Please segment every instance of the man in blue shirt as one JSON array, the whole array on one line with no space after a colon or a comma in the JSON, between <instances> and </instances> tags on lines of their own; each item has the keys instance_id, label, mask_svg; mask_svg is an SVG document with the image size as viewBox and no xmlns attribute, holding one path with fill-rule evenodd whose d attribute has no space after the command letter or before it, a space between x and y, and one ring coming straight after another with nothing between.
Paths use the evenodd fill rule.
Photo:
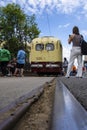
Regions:
<instances>
[{"instance_id":1,"label":"man in blue shirt","mask_svg":"<svg viewBox=\"0 0 87 130\"><path fill-rule=\"evenodd\" d=\"M23 74L25 62L26 58L26 54L23 47L21 46L19 49L18 53L17 54L17 64L14 74L16 77L19 70L20 73L20 76L23 77Z\"/></svg>"}]
</instances>

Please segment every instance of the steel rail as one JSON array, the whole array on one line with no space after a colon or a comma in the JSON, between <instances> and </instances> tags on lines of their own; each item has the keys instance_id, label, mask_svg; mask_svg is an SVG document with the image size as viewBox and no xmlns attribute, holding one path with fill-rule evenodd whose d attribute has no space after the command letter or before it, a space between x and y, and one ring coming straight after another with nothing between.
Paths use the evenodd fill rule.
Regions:
<instances>
[{"instance_id":1,"label":"steel rail","mask_svg":"<svg viewBox=\"0 0 87 130\"><path fill-rule=\"evenodd\" d=\"M54 130L87 130L87 113L86 111L81 105L69 91L66 87L61 81L57 80L55 92L55 96L53 110L52 117L53 115L51 126L51 128L49 129Z\"/></svg>"}]
</instances>

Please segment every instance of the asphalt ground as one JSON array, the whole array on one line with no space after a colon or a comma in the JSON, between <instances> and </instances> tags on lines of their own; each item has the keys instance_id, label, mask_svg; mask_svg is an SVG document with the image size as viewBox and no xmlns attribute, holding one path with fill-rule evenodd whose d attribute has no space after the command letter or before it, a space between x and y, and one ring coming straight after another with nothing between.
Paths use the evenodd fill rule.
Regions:
<instances>
[{"instance_id":1,"label":"asphalt ground","mask_svg":"<svg viewBox=\"0 0 87 130\"><path fill-rule=\"evenodd\" d=\"M12 102L16 100L22 96L25 95L31 91L41 86L42 85L46 82L48 82L54 78L52 77L0 77L0 110L1 110Z\"/></svg>"},{"instance_id":2,"label":"asphalt ground","mask_svg":"<svg viewBox=\"0 0 87 130\"><path fill-rule=\"evenodd\" d=\"M64 77L58 77L58 80L61 80L66 86L69 90L80 103L85 109L86 111L87 109L87 77L79 78L77 78L73 76L69 78L67 78L63 76Z\"/></svg>"}]
</instances>

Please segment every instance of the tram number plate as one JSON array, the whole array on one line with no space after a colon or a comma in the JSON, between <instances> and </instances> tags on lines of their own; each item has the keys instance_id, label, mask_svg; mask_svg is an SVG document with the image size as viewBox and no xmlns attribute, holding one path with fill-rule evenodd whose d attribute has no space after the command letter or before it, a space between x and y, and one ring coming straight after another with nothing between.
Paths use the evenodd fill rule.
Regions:
<instances>
[{"instance_id":1,"label":"tram number plate","mask_svg":"<svg viewBox=\"0 0 87 130\"><path fill-rule=\"evenodd\" d=\"M42 57L36 57L36 60L42 60Z\"/></svg>"}]
</instances>

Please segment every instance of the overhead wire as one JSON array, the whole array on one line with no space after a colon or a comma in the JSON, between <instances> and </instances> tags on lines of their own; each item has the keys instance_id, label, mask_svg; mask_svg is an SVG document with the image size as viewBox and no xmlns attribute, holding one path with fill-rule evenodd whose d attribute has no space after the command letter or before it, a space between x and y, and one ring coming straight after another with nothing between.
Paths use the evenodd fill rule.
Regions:
<instances>
[{"instance_id":1,"label":"overhead wire","mask_svg":"<svg viewBox=\"0 0 87 130\"><path fill-rule=\"evenodd\" d=\"M51 32L49 19L48 14L49 13L45 13L47 14L47 18L48 28L50 36L51 36Z\"/></svg>"}]
</instances>

